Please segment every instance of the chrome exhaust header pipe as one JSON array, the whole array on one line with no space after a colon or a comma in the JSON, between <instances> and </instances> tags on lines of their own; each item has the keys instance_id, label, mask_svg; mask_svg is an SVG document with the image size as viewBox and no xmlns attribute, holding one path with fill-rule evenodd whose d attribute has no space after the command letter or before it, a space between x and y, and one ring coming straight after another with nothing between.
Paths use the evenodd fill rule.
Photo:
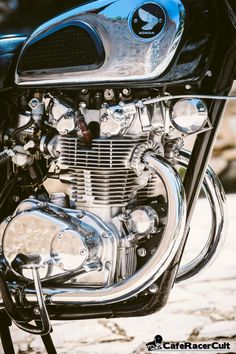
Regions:
<instances>
[{"instance_id":1,"label":"chrome exhaust header pipe","mask_svg":"<svg viewBox=\"0 0 236 354\"><path fill-rule=\"evenodd\" d=\"M210 207L212 216L212 220L210 232L205 245L202 249L200 253L191 261L186 264L180 265L177 275L176 280L177 283L188 279L196 275L201 272L204 268L214 261L217 252L224 240L226 233L228 224L227 211L227 206L225 193L219 179L212 169L208 166L204 179L202 188L208 200ZM183 150L178 158L178 162L180 166L187 168L188 162L190 158L190 152Z\"/></svg>"},{"instance_id":2,"label":"chrome exhaust header pipe","mask_svg":"<svg viewBox=\"0 0 236 354\"><path fill-rule=\"evenodd\" d=\"M51 303L61 303L73 301L73 303L82 304L109 304L127 300L138 294L146 289L151 285L165 272L172 260L180 244L185 226L186 208L185 194L182 181L179 175L167 161L160 157L155 157L153 152L150 151L143 154L143 159L146 168L152 171L152 173L157 174L165 185L169 208L166 226L158 248L156 252L144 266L133 275L117 284L105 288L93 290L89 290L70 288L65 288L43 289L44 294L50 296Z\"/></svg>"}]
</instances>

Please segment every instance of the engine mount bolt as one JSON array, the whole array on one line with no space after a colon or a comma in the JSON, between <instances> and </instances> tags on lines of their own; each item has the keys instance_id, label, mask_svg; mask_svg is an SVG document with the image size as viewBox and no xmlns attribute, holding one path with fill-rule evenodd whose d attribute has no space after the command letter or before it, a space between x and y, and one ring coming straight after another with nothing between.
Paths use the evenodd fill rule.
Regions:
<instances>
[{"instance_id":1,"label":"engine mount bolt","mask_svg":"<svg viewBox=\"0 0 236 354\"><path fill-rule=\"evenodd\" d=\"M143 257L145 257L147 253L146 249L144 248L139 248L137 251L138 256Z\"/></svg>"},{"instance_id":2,"label":"engine mount bolt","mask_svg":"<svg viewBox=\"0 0 236 354\"><path fill-rule=\"evenodd\" d=\"M34 307L33 312L34 314L38 316L40 313L40 311L38 307Z\"/></svg>"},{"instance_id":3,"label":"engine mount bolt","mask_svg":"<svg viewBox=\"0 0 236 354\"><path fill-rule=\"evenodd\" d=\"M155 283L153 283L148 289L151 294L156 294L158 292L159 288L159 286Z\"/></svg>"}]
</instances>

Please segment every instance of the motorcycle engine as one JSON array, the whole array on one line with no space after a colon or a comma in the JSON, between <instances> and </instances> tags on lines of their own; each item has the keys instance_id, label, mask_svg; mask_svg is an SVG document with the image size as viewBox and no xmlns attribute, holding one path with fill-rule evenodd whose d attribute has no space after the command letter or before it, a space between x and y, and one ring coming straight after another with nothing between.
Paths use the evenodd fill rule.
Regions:
<instances>
[{"instance_id":1,"label":"motorcycle engine","mask_svg":"<svg viewBox=\"0 0 236 354\"><path fill-rule=\"evenodd\" d=\"M3 252L14 276L20 279L31 281L32 277L29 266L37 263L42 283L61 284L85 288L107 287L131 276L150 259L158 247L166 221L168 203L164 181L156 174L146 170L142 157L143 152L153 150L157 156L164 157L175 166L175 157L182 146L184 135L187 131L181 116L181 107L175 106L171 108L161 103L145 105L140 92L133 92L127 88L120 90L106 89L97 91L83 89L79 92L36 92L30 97L25 97L29 108L19 115L17 125L4 134L5 145L9 144L9 135L13 142L10 155L14 168L23 171L30 170L32 175L36 165L46 164L46 172L43 179L44 187L49 192L42 195L37 194L40 185L31 186L30 192L19 198L18 205L13 214L2 222L0 230ZM191 121L187 125L191 132L200 131L206 122L207 116L206 107L202 101L186 100L177 104L191 107ZM143 94L149 97L150 91ZM195 125L191 123L196 116Z\"/></svg>"}]
</instances>

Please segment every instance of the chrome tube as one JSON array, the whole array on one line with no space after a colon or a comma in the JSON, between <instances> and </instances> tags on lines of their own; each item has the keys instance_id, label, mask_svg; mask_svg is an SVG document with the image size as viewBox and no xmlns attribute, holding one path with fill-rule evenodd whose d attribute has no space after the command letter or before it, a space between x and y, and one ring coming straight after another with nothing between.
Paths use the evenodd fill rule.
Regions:
<instances>
[{"instance_id":1,"label":"chrome tube","mask_svg":"<svg viewBox=\"0 0 236 354\"><path fill-rule=\"evenodd\" d=\"M212 215L212 222L210 232L207 241L205 245L199 254L191 261L186 264L180 266L177 275L176 282L180 282L188 279L196 275L204 269L208 265L214 260L217 251L220 247L223 241L226 231L228 223L227 220L227 207L225 193L221 184L218 178L212 169L209 166L207 169L202 188L209 202ZM190 153L186 151L182 151L178 161L181 167L187 167L190 157Z\"/></svg>"},{"instance_id":2,"label":"chrome tube","mask_svg":"<svg viewBox=\"0 0 236 354\"><path fill-rule=\"evenodd\" d=\"M168 212L167 223L159 246L156 252L148 262L138 271L135 274L119 283L109 287L95 290L89 290L70 288L43 289L44 294L51 296L51 302L56 303L71 302L81 304L105 304L118 302L126 300L136 295L154 283L163 273L167 269L177 250L181 241L185 223L186 209L185 194L181 178L168 162L161 158L154 157L152 152L145 153L144 161L147 167L159 176L165 185L169 207Z\"/></svg>"}]
</instances>

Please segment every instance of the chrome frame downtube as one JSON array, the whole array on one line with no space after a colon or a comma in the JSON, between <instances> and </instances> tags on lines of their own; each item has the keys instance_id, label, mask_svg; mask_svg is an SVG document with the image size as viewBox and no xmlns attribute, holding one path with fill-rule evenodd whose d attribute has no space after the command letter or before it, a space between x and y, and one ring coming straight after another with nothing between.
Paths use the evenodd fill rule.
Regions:
<instances>
[{"instance_id":1,"label":"chrome frame downtube","mask_svg":"<svg viewBox=\"0 0 236 354\"><path fill-rule=\"evenodd\" d=\"M176 278L176 282L180 282L188 279L196 275L204 269L209 264L214 261L216 254L222 243L226 234L228 224L227 219L227 206L225 193L221 184L217 176L211 168L212 167L208 166L204 179L202 187L210 205L212 216L212 222L210 232L207 241L205 245L199 254L191 261L186 264L180 266ZM190 157L190 152L183 150L180 155L178 159L178 163L183 167L187 167Z\"/></svg>"},{"instance_id":2,"label":"chrome frame downtube","mask_svg":"<svg viewBox=\"0 0 236 354\"><path fill-rule=\"evenodd\" d=\"M159 246L156 252L144 266L133 275L122 282L106 288L93 290L86 290L71 288L65 288L43 289L44 294L50 296L50 302L53 304L71 301L75 304L110 304L126 300L137 295L152 284L165 272L176 253L181 242L185 226L186 209L185 194L182 181L179 175L168 162L160 157L156 158L151 150L145 154L144 159L147 168L160 177L165 186L169 205L167 223ZM29 290L28 294L33 292Z\"/></svg>"}]
</instances>

